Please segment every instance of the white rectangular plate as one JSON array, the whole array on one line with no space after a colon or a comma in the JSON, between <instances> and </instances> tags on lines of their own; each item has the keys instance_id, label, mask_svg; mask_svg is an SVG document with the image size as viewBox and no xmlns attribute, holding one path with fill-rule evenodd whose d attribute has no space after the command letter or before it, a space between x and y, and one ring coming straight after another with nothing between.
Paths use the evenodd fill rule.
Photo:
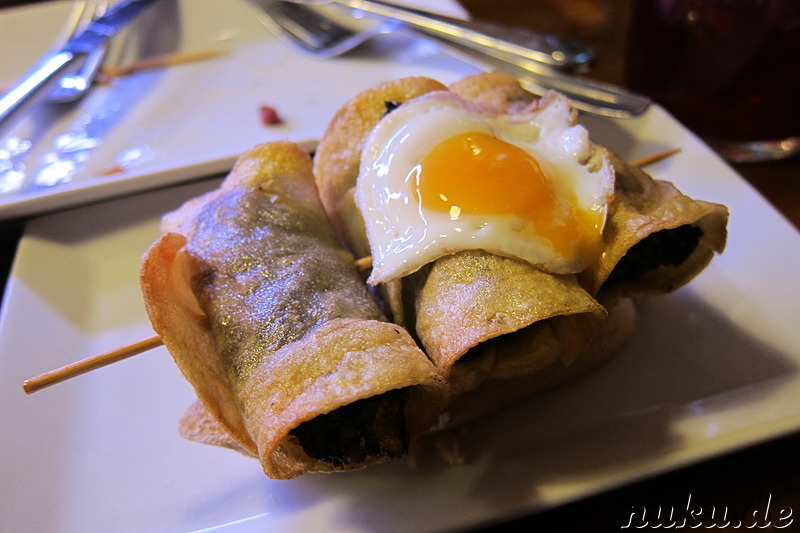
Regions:
<instances>
[{"instance_id":1,"label":"white rectangular plate","mask_svg":"<svg viewBox=\"0 0 800 533\"><path fill-rule=\"evenodd\" d=\"M432 45L400 36L380 36L377 45L338 61L307 57L268 31L261 21L265 14L245 0L160 0L113 41L107 62L124 66L140 58L171 54L222 53L214 58L133 74L94 88L85 99L74 105L39 105L0 135L0 219L29 215L182 182L229 169L236 156L257 142L286 139L309 144L317 139L338 105L360 90L386 80L413 75L436 76L447 82L474 70L441 53ZM57 1L4 10L0 16L0 86L11 83L24 73L53 42L70 11L70 2ZM426 1L426 8L461 16L464 12L453 0ZM284 121L279 125L262 124L261 106L273 107Z\"/></svg>"}]
</instances>

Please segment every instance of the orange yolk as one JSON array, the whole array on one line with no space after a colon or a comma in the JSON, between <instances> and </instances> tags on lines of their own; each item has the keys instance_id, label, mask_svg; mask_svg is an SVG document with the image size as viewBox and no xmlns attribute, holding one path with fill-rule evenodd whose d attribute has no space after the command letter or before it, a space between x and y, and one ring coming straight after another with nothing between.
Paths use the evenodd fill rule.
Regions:
<instances>
[{"instance_id":1,"label":"orange yolk","mask_svg":"<svg viewBox=\"0 0 800 533\"><path fill-rule=\"evenodd\" d=\"M549 240L560 257L568 258L577 253L591 253L599 236L599 224L589 213L576 209L573 202L562 199L533 156L519 147L501 140L489 134L478 132L468 132L450 138L435 146L421 162L418 177L417 199L427 208L447 213L454 219L464 215L512 215L530 221L538 235Z\"/></svg>"}]
</instances>

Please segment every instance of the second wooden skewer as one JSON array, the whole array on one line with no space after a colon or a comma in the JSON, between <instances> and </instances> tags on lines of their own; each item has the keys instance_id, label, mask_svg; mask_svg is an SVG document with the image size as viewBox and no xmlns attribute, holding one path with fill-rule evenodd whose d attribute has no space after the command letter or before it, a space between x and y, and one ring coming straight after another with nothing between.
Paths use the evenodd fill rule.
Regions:
<instances>
[{"instance_id":1,"label":"second wooden skewer","mask_svg":"<svg viewBox=\"0 0 800 533\"><path fill-rule=\"evenodd\" d=\"M161 338L156 335L146 339L100 354L72 363L24 381L23 386L24 391L29 394L71 378L114 363L152 349L163 344Z\"/></svg>"}]
</instances>

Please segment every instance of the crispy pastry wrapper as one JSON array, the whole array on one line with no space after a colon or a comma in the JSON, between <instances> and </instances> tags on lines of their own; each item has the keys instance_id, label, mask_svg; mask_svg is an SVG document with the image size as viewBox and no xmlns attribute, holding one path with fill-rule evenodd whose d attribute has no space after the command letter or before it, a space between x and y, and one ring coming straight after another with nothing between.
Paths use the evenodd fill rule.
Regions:
<instances>
[{"instance_id":1,"label":"crispy pastry wrapper","mask_svg":"<svg viewBox=\"0 0 800 533\"><path fill-rule=\"evenodd\" d=\"M524 262L479 251L463 251L440 259L433 263L414 298L416 309L415 330L427 352L450 382L455 394L501 373L507 377L533 372L558 357L570 362L587 346L601 326L606 314L605 309L580 287L574 275L557 275L546 273ZM564 335L554 335L551 327L558 323L564 324ZM498 350L497 341L502 336L505 349ZM474 351L465 360L460 361L470 349ZM544 351L544 345L556 346Z\"/></svg>"},{"instance_id":2,"label":"crispy pastry wrapper","mask_svg":"<svg viewBox=\"0 0 800 533\"><path fill-rule=\"evenodd\" d=\"M438 428L443 429L459 427L474 420L515 404L532 395L542 393L575 380L597 368L624 348L633 333L636 322L636 309L633 299L612 297L601 302L608 311L608 317L589 345L582 350L571 360L542 354L539 359L545 363L534 372L520 373L513 376L495 375L483 380L477 385L456 395L443 413ZM524 347L507 346L500 342L496 349L515 354L522 348L533 351L550 352L561 349L556 342L544 340L549 333L539 333L543 342L532 343ZM565 326L556 323L555 328ZM569 331L575 331L570 325Z\"/></svg>"},{"instance_id":3,"label":"crispy pastry wrapper","mask_svg":"<svg viewBox=\"0 0 800 533\"><path fill-rule=\"evenodd\" d=\"M184 376L193 386L198 398L223 431L230 436L231 446L245 450L251 454L256 454L256 446L245 426L229 381L227 369L218 355L207 317L192 290L192 278L195 270L190 257L184 250L185 236L170 232L154 243L146 253L142 264L141 279L146 308L154 329L161 337L166 347Z\"/></svg>"},{"instance_id":4,"label":"crispy pastry wrapper","mask_svg":"<svg viewBox=\"0 0 800 533\"><path fill-rule=\"evenodd\" d=\"M592 295L601 291L619 296L635 296L645 294L664 294L683 286L704 270L716 253L722 253L726 245L728 212L724 205L693 199L680 192L672 183L654 179L641 169L629 165L615 155L611 155L616 174L615 193L603 234L603 248L598 260L580 275L580 281Z\"/></svg>"},{"instance_id":5,"label":"crispy pastry wrapper","mask_svg":"<svg viewBox=\"0 0 800 533\"><path fill-rule=\"evenodd\" d=\"M225 446L258 456L268 476L285 480L307 472L348 470L383 461L403 451L404 444L394 442L396 435L381 436L383 418L368 430L377 434L376 449L334 460L312 447L325 445L297 437L305 425L361 400L376 399L380 408L391 403L379 401L393 391L399 391L404 427L393 431L406 432L411 439L431 428L447 398L447 390L436 369L404 329L385 320L354 267L352 256L341 248L321 206L311 172L310 158L300 147L290 143L270 143L244 153L219 189L188 203L162 220L163 237L145 254L141 276L146 305L154 327L199 397L181 421L181 433L194 440Z\"/></svg>"}]
</instances>

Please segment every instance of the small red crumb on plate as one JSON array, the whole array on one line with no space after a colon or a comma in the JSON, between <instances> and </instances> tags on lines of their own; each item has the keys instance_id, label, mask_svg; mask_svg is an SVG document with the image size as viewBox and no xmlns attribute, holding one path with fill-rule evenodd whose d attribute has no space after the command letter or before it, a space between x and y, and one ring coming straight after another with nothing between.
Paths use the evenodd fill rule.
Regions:
<instances>
[{"instance_id":1,"label":"small red crumb on plate","mask_svg":"<svg viewBox=\"0 0 800 533\"><path fill-rule=\"evenodd\" d=\"M283 121L274 108L263 104L260 108L260 115L262 124L269 126L270 125L274 125L281 124Z\"/></svg>"}]
</instances>

